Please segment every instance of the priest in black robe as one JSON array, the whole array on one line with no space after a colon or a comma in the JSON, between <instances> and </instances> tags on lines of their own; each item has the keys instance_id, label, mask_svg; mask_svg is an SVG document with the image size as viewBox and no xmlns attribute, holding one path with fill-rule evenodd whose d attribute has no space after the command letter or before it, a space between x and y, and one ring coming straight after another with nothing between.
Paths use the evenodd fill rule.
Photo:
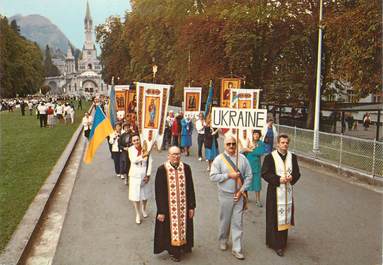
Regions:
<instances>
[{"instance_id":1,"label":"priest in black robe","mask_svg":"<svg viewBox=\"0 0 383 265\"><path fill-rule=\"evenodd\" d=\"M288 151L289 139L287 135L282 134L277 137L277 149L265 157L262 168L262 177L268 184L266 202L266 245L270 248L274 249L278 256L284 256L284 251L287 245L288 228L294 225L294 203L292 195L292 186L300 179L300 172L296 155L292 154ZM281 226L278 222L278 211L283 211L284 209L278 208L277 193L277 189L284 185L291 187L288 189L291 194L291 204L286 209L290 210L291 217L287 223L282 225L284 228L280 229ZM286 172L286 164L290 164L290 168L286 174L279 174L276 172L278 169L278 165L276 168L276 163L283 164ZM291 161L286 161L288 159Z\"/></svg>"},{"instance_id":2,"label":"priest in black robe","mask_svg":"<svg viewBox=\"0 0 383 265\"><path fill-rule=\"evenodd\" d=\"M194 189L191 170L190 166L180 161L181 152L179 147L174 146L168 149L168 160L158 168L155 180L155 197L157 208L154 241L154 254L160 253L166 250L170 254L173 261L180 261L182 253L190 253L194 244L193 231L193 224L194 210L196 206Z\"/></svg>"}]
</instances>

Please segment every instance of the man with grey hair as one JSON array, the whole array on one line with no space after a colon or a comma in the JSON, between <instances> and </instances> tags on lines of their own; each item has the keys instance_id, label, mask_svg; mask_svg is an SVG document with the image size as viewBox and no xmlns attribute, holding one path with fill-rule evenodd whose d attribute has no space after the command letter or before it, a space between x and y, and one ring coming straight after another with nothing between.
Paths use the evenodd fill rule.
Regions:
<instances>
[{"instance_id":1,"label":"man with grey hair","mask_svg":"<svg viewBox=\"0 0 383 265\"><path fill-rule=\"evenodd\" d=\"M172 260L176 262L180 261L182 253L190 253L194 244L193 222L194 212L196 205L194 189L191 169L189 165L185 164L181 161L181 152L180 148L176 146L171 146L168 151L168 160L158 168L155 180L155 197L157 208L157 214L155 226L154 249L154 253L157 254L167 250L170 255Z\"/></svg>"},{"instance_id":2,"label":"man with grey hair","mask_svg":"<svg viewBox=\"0 0 383 265\"><path fill-rule=\"evenodd\" d=\"M250 185L252 180L252 173L250 165L245 156L241 154L237 154L236 138L232 136L227 136L224 141L224 147L225 151L214 159L211 169L210 176L211 181L217 182L218 190L218 197L220 210L219 239L219 246L222 251L227 250L227 241L229 237L229 233L231 230L232 242L232 253L235 258L242 260L245 258L243 252L243 217L245 202L245 192Z\"/></svg>"}]
</instances>

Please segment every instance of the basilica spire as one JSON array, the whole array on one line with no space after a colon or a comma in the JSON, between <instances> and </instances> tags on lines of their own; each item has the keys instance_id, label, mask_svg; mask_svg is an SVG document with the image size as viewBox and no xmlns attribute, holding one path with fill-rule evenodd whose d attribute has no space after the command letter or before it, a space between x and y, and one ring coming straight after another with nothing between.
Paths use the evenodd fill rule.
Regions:
<instances>
[{"instance_id":1,"label":"basilica spire","mask_svg":"<svg viewBox=\"0 0 383 265\"><path fill-rule=\"evenodd\" d=\"M92 18L90 12L89 2L87 1L86 13L85 20L85 24L87 24L87 22L91 22L89 23L92 24Z\"/></svg>"},{"instance_id":2,"label":"basilica spire","mask_svg":"<svg viewBox=\"0 0 383 265\"><path fill-rule=\"evenodd\" d=\"M90 12L89 2L87 1L86 11L85 20L84 18L85 35L85 39L84 48L87 49L92 49L94 48L93 37L93 23L92 18Z\"/></svg>"}]
</instances>

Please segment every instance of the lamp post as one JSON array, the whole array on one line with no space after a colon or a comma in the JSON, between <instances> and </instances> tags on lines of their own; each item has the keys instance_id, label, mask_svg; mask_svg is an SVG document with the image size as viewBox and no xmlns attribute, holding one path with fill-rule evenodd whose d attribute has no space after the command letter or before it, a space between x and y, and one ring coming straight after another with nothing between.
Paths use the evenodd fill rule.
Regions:
<instances>
[{"instance_id":1,"label":"lamp post","mask_svg":"<svg viewBox=\"0 0 383 265\"><path fill-rule=\"evenodd\" d=\"M313 148L313 152L315 153L319 153L319 135L320 113L320 100L321 92L320 94L321 84L321 71L322 49L322 12L323 0L320 0L319 22L318 41L317 67L316 84L316 91L315 110L314 129Z\"/></svg>"}]
</instances>

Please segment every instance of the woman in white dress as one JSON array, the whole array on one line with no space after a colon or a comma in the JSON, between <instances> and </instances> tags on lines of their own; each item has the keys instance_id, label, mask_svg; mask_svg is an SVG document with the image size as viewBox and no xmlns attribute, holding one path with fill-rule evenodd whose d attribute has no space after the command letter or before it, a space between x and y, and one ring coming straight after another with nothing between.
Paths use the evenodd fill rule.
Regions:
<instances>
[{"instance_id":1,"label":"woman in white dress","mask_svg":"<svg viewBox=\"0 0 383 265\"><path fill-rule=\"evenodd\" d=\"M150 178L151 172L152 160L149 156L147 152L143 149L141 145L139 135L132 136L132 141L133 145L128 149L131 164L129 172L129 200L133 202L135 208L136 214L136 223L139 224L141 223L141 213L144 218L149 217L146 211L147 201L151 195L151 188L148 183Z\"/></svg>"}]
</instances>

